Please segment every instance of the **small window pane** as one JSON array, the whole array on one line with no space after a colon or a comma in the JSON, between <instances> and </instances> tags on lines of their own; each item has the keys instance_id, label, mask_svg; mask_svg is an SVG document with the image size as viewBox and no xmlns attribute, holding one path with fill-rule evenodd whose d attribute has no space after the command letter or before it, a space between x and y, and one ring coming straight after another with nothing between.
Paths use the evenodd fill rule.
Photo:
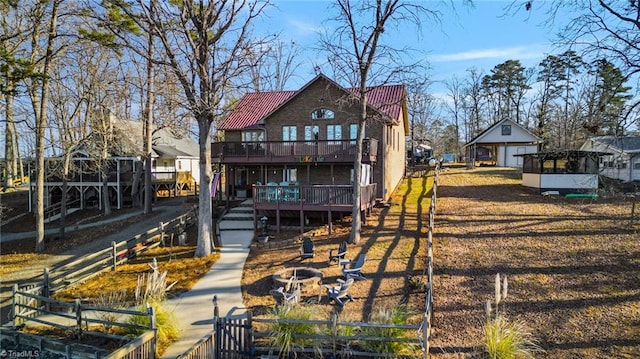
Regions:
<instances>
[{"instance_id":1,"label":"small window pane","mask_svg":"<svg viewBox=\"0 0 640 359\"><path fill-rule=\"evenodd\" d=\"M305 137L305 141L310 141L317 140L318 138L319 130L319 126L315 125L311 126L305 126L305 131L304 135Z\"/></svg>"},{"instance_id":2,"label":"small window pane","mask_svg":"<svg viewBox=\"0 0 640 359\"><path fill-rule=\"evenodd\" d=\"M511 134L511 125L502 125L502 135L505 136L510 136Z\"/></svg>"},{"instance_id":3,"label":"small window pane","mask_svg":"<svg viewBox=\"0 0 640 359\"><path fill-rule=\"evenodd\" d=\"M333 119L334 117L334 113L331 109L321 108L323 109L318 109L312 112L311 114L311 118L315 120L324 119Z\"/></svg>"}]
</instances>

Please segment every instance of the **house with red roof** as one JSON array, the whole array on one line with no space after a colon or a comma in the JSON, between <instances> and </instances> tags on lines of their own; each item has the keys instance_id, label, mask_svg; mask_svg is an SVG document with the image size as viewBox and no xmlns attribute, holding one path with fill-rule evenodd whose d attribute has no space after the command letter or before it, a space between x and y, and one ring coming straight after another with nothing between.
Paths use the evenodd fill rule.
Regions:
<instances>
[{"instance_id":1,"label":"house with red roof","mask_svg":"<svg viewBox=\"0 0 640 359\"><path fill-rule=\"evenodd\" d=\"M249 93L241 98L232 112L218 127L224 140L212 143L212 162L224 169L221 191L231 198L253 197L254 209L254 221L265 215L274 219L279 231L283 219L299 223L302 230L307 219L313 217L329 221L353 210L353 180L359 113L359 95L357 90L343 87L321 73L297 91L282 91ZM406 161L405 137L408 133L406 93L403 84L371 87L367 93L368 105L368 116L363 144L361 190L361 210L366 214L376 202L386 202L403 178Z\"/></svg>"}]
</instances>

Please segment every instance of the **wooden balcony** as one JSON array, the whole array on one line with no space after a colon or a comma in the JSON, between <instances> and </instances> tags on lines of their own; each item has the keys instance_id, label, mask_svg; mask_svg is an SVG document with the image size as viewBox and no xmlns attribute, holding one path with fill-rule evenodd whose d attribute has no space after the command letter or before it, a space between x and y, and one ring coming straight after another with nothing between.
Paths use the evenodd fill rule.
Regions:
<instances>
[{"instance_id":1,"label":"wooden balcony","mask_svg":"<svg viewBox=\"0 0 640 359\"><path fill-rule=\"evenodd\" d=\"M321 140L317 141L277 141L255 142L212 142L212 161L226 164L244 164L253 163L257 164L270 163L354 163L356 151L355 140ZM378 139L364 139L363 146L362 163L375 163L377 159Z\"/></svg>"},{"instance_id":2,"label":"wooden balcony","mask_svg":"<svg viewBox=\"0 0 640 359\"><path fill-rule=\"evenodd\" d=\"M265 185L254 185L252 189L253 201L256 210L313 211L326 211L330 210L338 212L350 212L353 208L354 204L353 199L353 186L349 185L286 185L269 184ZM360 208L363 210L370 208L375 204L376 184L361 186L361 195Z\"/></svg>"}]
</instances>

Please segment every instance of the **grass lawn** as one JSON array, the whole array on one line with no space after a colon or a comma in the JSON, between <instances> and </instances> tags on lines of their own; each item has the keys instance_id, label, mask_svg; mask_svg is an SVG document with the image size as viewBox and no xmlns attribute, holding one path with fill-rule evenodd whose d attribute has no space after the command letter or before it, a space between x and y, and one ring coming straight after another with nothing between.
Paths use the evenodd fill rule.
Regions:
<instances>
[{"instance_id":1,"label":"grass lawn","mask_svg":"<svg viewBox=\"0 0 640 359\"><path fill-rule=\"evenodd\" d=\"M485 301L493 298L493 281L496 273L508 276L509 294L503 308L510 319L524 322L534 333L545 353L536 353L535 358L640 358L640 239L638 222L632 227L629 222L631 203L620 198L574 199L544 197L520 185L520 173L516 170L493 168L477 168L473 170L453 169L440 173L434 239L434 265L435 326L431 346L432 359L476 357L482 345Z\"/></svg>"}]
</instances>

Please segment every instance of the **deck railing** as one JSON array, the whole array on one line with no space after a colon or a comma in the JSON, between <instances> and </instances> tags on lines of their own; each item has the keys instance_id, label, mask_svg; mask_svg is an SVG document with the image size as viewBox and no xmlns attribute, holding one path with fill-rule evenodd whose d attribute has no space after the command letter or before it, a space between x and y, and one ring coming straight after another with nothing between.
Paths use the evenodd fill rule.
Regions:
<instances>
[{"instance_id":1,"label":"deck railing","mask_svg":"<svg viewBox=\"0 0 640 359\"><path fill-rule=\"evenodd\" d=\"M356 148L355 140L316 140L312 141L274 141L252 142L233 142L229 141L212 143L212 158L217 159L224 163L239 161L274 160L284 160L302 163L327 162L347 162L355 160ZM377 157L378 139L363 139L363 146L362 161L367 162L375 162Z\"/></svg>"},{"instance_id":2,"label":"deck railing","mask_svg":"<svg viewBox=\"0 0 640 359\"><path fill-rule=\"evenodd\" d=\"M255 204L276 203L286 203L290 204L302 202L306 205L317 205L321 206L330 205L344 205L353 206L353 185L300 185L294 184L284 185L272 183L265 185L253 185L253 199ZM364 205L375 200L376 190L376 184L361 186L361 205Z\"/></svg>"}]
</instances>

